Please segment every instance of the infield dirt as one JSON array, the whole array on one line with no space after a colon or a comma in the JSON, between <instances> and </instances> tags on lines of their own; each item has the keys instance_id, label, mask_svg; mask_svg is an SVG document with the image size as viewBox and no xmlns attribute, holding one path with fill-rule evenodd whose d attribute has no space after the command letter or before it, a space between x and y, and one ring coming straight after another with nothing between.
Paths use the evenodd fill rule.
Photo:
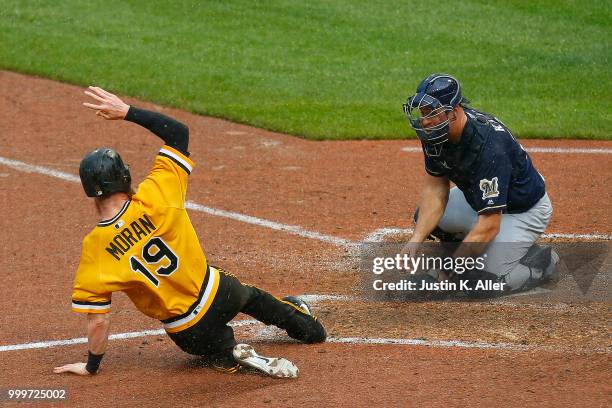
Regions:
<instances>
[{"instance_id":1,"label":"infield dirt","mask_svg":"<svg viewBox=\"0 0 612 408\"><path fill-rule=\"evenodd\" d=\"M508 345L497 348L346 344L297 345L278 333L253 326L236 329L238 338L254 342L260 352L287 357L300 366L301 378L290 382L253 375L225 375L201 366L200 360L179 351L165 335L111 342L100 374L94 378L53 375L52 366L85 359L86 345L1 352L0 387L65 388L69 391L68 405L181 406L492 406L606 406L612 404L610 380L610 303L583 300L567 278L568 297L545 302L537 295L482 302L411 303L365 301L359 298L356 255L345 247L193 211L189 213L210 262L278 295L319 294L346 295L345 299L316 301L315 309L332 337L449 340ZM409 228L423 179L422 154L402 151L401 147L417 146L415 141L371 141L313 142L125 98L130 103L167 113L190 126L190 151L196 167L190 180L188 199L203 205L258 217L357 242L378 228ZM0 345L6 345L85 336L84 318L70 312L70 291L83 237L97 221L93 206L78 184L0 165L1 219L4 283L0 288L3 313ZM103 144L116 148L131 166L133 179L140 180L149 169L161 141L134 124L102 121L80 105L85 99L82 88L0 70L0 156L76 174L83 154ZM555 212L548 232L612 234L610 180L612 155L532 153L536 167L544 175ZM113 298L112 333L160 328L160 324L138 313L124 295ZM524 146L612 148L612 142L528 140Z\"/></svg>"}]
</instances>

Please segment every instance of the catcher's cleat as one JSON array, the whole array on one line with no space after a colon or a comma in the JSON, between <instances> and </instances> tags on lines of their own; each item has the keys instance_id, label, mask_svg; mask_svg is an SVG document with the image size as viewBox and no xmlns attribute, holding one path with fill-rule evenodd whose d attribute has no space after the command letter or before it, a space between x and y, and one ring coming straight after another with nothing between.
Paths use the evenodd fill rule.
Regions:
<instances>
[{"instance_id":1,"label":"catcher's cleat","mask_svg":"<svg viewBox=\"0 0 612 408\"><path fill-rule=\"evenodd\" d=\"M299 311L303 313L314 317L311 310L310 306L304 301L300 298L292 296L287 296L282 298L283 301L291 304L296 307Z\"/></svg>"},{"instance_id":2,"label":"catcher's cleat","mask_svg":"<svg viewBox=\"0 0 612 408\"><path fill-rule=\"evenodd\" d=\"M258 355L253 348L253 347L247 344L239 344L234 347L233 352L234 359L240 364L253 368L275 378L298 378L299 370L297 366L287 359L274 357L266 357Z\"/></svg>"},{"instance_id":3,"label":"catcher's cleat","mask_svg":"<svg viewBox=\"0 0 612 408\"><path fill-rule=\"evenodd\" d=\"M543 245L533 244L524 257L520 261L520 263L530 268L530 270L537 269L542 270L542 275L538 283L555 282L558 278L558 271L556 266L560 258L556 251L553 250L552 247Z\"/></svg>"},{"instance_id":4,"label":"catcher's cleat","mask_svg":"<svg viewBox=\"0 0 612 408\"><path fill-rule=\"evenodd\" d=\"M552 252L552 247L548 246L541 246L534 243L529 249L528 251L519 262L524 265L530 267L543 270L549 266L551 262Z\"/></svg>"}]
</instances>

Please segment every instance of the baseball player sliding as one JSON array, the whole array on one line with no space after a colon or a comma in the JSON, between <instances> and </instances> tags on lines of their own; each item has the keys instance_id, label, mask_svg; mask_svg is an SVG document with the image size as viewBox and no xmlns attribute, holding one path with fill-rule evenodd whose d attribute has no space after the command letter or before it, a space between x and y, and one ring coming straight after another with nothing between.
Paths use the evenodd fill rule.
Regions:
<instances>
[{"instance_id":1,"label":"baseball player sliding","mask_svg":"<svg viewBox=\"0 0 612 408\"><path fill-rule=\"evenodd\" d=\"M80 165L80 177L86 195L93 198L101 222L84 238L80 262L74 282L72 297L72 311L86 314L89 352L88 361L56 367L53 372L89 375L97 373L107 346L110 322L111 297L113 292L122 291L130 298L139 311L161 321L169 337L185 352L209 358L212 366L224 372L235 372L242 366L249 366L274 377L296 377L299 369L287 359L258 356L250 345L236 343L232 328L227 324L241 311L268 325L274 325L285 330L290 337L308 343L325 342L326 332L306 303L296 297L286 297L281 300L256 287L243 284L233 275L208 264L185 208L188 177L194 166L188 152L189 132L186 126L164 115L127 105L118 97L98 87L90 87L85 93L96 101L82 104L106 120L127 120L143 126L165 141L154 161L153 168L135 192L131 188L130 171L117 152L109 148L99 148L86 155Z\"/></svg>"},{"instance_id":2,"label":"baseball player sliding","mask_svg":"<svg viewBox=\"0 0 612 408\"><path fill-rule=\"evenodd\" d=\"M551 218L552 206L545 189L544 179L535 168L529 156L504 124L492 115L470 108L462 94L459 82L448 74L431 74L420 83L415 94L408 98L403 110L421 142L425 160L425 184L420 205L415 216L416 226L411 242L417 244L432 236L444 241L462 242L454 255L473 254L479 248L487 247L485 269L471 278L502 283L507 292L529 289L550 278L559 257L550 247L541 247L534 243L545 230ZM433 281L444 281L454 274L436 272L429 275ZM406 250L414 252L414 245ZM449 181L456 184L451 189Z\"/></svg>"}]
</instances>

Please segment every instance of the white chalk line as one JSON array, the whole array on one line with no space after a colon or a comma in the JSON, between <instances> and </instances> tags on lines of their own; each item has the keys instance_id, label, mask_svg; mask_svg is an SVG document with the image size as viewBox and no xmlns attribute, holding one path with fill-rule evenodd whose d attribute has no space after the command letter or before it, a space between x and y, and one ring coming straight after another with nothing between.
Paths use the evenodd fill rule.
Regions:
<instances>
[{"instance_id":1,"label":"white chalk line","mask_svg":"<svg viewBox=\"0 0 612 408\"><path fill-rule=\"evenodd\" d=\"M39 349L56 347L61 346L67 346L77 344L84 344L88 342L88 338L83 337L77 338L61 340L57 340L37 342L0 346L0 352L33 349ZM121 340L152 336L162 335L166 333L164 329L157 329L153 330L147 330L135 332L129 332L109 335L108 340ZM251 325L259 323L257 320L252 319L248 320L241 320L230 322L231 327L237 327Z\"/></svg>"},{"instance_id":2,"label":"white chalk line","mask_svg":"<svg viewBox=\"0 0 612 408\"><path fill-rule=\"evenodd\" d=\"M0 163L7 166L19 171L27 173L36 173L53 177L61 179L67 181L71 182L80 183L80 178L71 174L67 173L57 170L41 166L28 164L23 162L3 157L0 156Z\"/></svg>"},{"instance_id":3,"label":"white chalk line","mask_svg":"<svg viewBox=\"0 0 612 408\"><path fill-rule=\"evenodd\" d=\"M315 303L325 301L355 301L359 299L353 296L343 295L316 294L304 294L299 296L303 301L310 303Z\"/></svg>"},{"instance_id":4,"label":"white chalk line","mask_svg":"<svg viewBox=\"0 0 612 408\"><path fill-rule=\"evenodd\" d=\"M380 228L367 235L364 240L365 243L371 242L375 243L384 241L384 237L391 235L404 235L411 234L415 231L411 228ZM548 239L562 239L585 240L612 240L612 235L604 234L582 234L554 233L546 234L541 234L541 238Z\"/></svg>"},{"instance_id":5,"label":"white chalk line","mask_svg":"<svg viewBox=\"0 0 612 408\"><path fill-rule=\"evenodd\" d=\"M364 239L364 243L375 242L382 242L386 236L393 235L401 235L412 234L415 230L412 228L408 228L404 229L400 228L380 228L367 235Z\"/></svg>"},{"instance_id":6,"label":"white chalk line","mask_svg":"<svg viewBox=\"0 0 612 408\"><path fill-rule=\"evenodd\" d=\"M338 337L330 336L326 341L330 343L360 344L381 345L410 345L452 348L450 347L489 349L520 350L526 349L526 346L503 343L472 342L455 340L432 340L401 338L378 338L356 337ZM80 344L85 344L89 341L86 337L68 339L28 343L0 346L0 352L37 349L43 349ZM142 331L113 334L109 336L109 340L123 340L161 335L165 334L165 330L160 329L156 330L146 330ZM256 320L240 320L229 323L234 327L260 325L264 324ZM260 340L275 339L275 333L273 329L268 336L264 336Z\"/></svg>"},{"instance_id":7,"label":"white chalk line","mask_svg":"<svg viewBox=\"0 0 612 408\"><path fill-rule=\"evenodd\" d=\"M552 148L540 147L526 147L525 150L530 153L543 153L566 154L612 154L612 149L600 148L558 148L550 147ZM422 153L422 147L414 147L408 146L400 149L402 151L412 153Z\"/></svg>"},{"instance_id":8,"label":"white chalk line","mask_svg":"<svg viewBox=\"0 0 612 408\"><path fill-rule=\"evenodd\" d=\"M439 348L458 348L521 351L533 350L552 351L566 350L570 352L585 351L561 346L535 345L527 345L507 343L492 343L477 341L447 340L428 340L420 338L348 337L329 336L326 340L327 343L333 343L357 345L388 345L411 346L421 346ZM39 349L44 349L81 344L85 344L89 341L84 337L78 338L0 346L0 352ZM229 323L232 327L249 326L262 326L256 337L245 341L284 341L277 334L279 329L267 326L256 320L241 320ZM109 341L122 340L164 335L166 330L158 329L114 334L109 336ZM607 348L595 348L587 351L598 353L610 353Z\"/></svg>"},{"instance_id":9,"label":"white chalk line","mask_svg":"<svg viewBox=\"0 0 612 408\"><path fill-rule=\"evenodd\" d=\"M592 240L612 240L612 235L600 234L577 234L555 233L551 233L549 234L542 234L541 236L542 238L559 239L559 238L564 239Z\"/></svg>"},{"instance_id":10,"label":"white chalk line","mask_svg":"<svg viewBox=\"0 0 612 408\"><path fill-rule=\"evenodd\" d=\"M325 341L329 343L336 343L370 345L410 345L451 348L455 347L462 348L494 349L513 350L526 350L526 346L504 343L468 342L470 341L448 340L432 340L401 338L379 338L357 337L337 337L331 336ZM0 346L0 352L37 349L43 349L81 344L85 344L89 341L86 337L78 338L30 343ZM161 335L165 334L165 330L161 329L157 330L148 330L136 332L129 332L110 335L108 340L123 340ZM242 326L264 325L257 321L247 320L245 321L236 321ZM272 336L262 336L256 340L272 340L276 337L274 331L271 331Z\"/></svg>"},{"instance_id":11,"label":"white chalk line","mask_svg":"<svg viewBox=\"0 0 612 408\"><path fill-rule=\"evenodd\" d=\"M393 338L375 338L353 337L329 337L326 341L330 343L361 344L365 345L369 344L374 345L406 345L451 348L455 347L460 348L495 349L512 350L528 350L529 346L504 343L495 343L473 342L454 340L435 340L415 339Z\"/></svg>"},{"instance_id":12,"label":"white chalk line","mask_svg":"<svg viewBox=\"0 0 612 408\"><path fill-rule=\"evenodd\" d=\"M215 216L229 218L238 221L268 228L273 230L282 231L290 234L312 239L318 240L340 246L354 246L356 243L346 239L323 234L318 232L306 230L299 226L291 225L287 225L251 216L229 211L209 207L198 204L191 201L186 201L185 208L206 213Z\"/></svg>"}]
</instances>

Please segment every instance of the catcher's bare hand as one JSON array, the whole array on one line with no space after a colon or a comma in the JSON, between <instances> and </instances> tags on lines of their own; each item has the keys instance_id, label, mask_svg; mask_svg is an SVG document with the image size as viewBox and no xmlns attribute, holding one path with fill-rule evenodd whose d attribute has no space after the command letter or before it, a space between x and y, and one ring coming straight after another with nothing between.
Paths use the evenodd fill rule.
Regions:
<instances>
[{"instance_id":1,"label":"catcher's bare hand","mask_svg":"<svg viewBox=\"0 0 612 408\"><path fill-rule=\"evenodd\" d=\"M422 244L421 242L411 241L409 241L401 250L401 254L405 254L409 256L408 257L412 258L416 258L419 250Z\"/></svg>"},{"instance_id":2,"label":"catcher's bare hand","mask_svg":"<svg viewBox=\"0 0 612 408\"><path fill-rule=\"evenodd\" d=\"M86 375L90 375L90 374L86 369L86 363L71 363L73 364L69 364L62 366L56 367L52 370L57 374L62 373L72 373L85 376Z\"/></svg>"},{"instance_id":3,"label":"catcher's bare hand","mask_svg":"<svg viewBox=\"0 0 612 408\"><path fill-rule=\"evenodd\" d=\"M108 92L101 88L97 87L89 86L87 91L83 92L87 95L98 101L98 104L84 102L83 105L88 108L96 111L96 115L108 120L115 120L124 119L127 114L129 109L129 105L123 102L120 98L113 94Z\"/></svg>"}]
</instances>

